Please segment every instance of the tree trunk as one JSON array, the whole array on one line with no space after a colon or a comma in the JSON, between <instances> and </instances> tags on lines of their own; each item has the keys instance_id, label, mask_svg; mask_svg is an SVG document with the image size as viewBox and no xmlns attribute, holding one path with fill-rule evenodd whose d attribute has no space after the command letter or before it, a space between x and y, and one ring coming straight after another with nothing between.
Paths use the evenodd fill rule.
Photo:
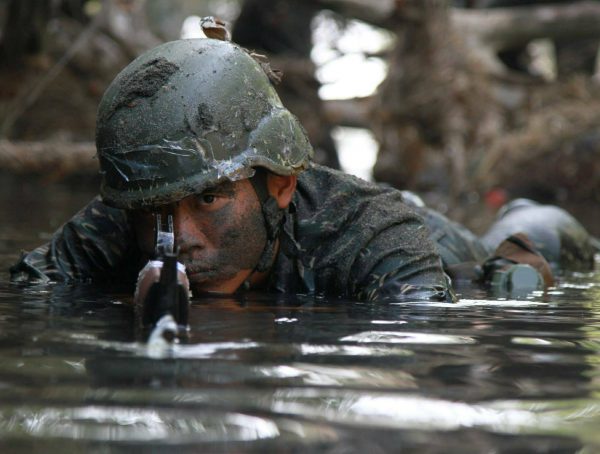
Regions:
<instances>
[{"instance_id":1,"label":"tree trunk","mask_svg":"<svg viewBox=\"0 0 600 454\"><path fill-rule=\"evenodd\" d=\"M434 190L449 193L455 202L465 190L467 179L467 151L490 140L490 132L496 132L499 118L484 80L464 56L462 43L454 32L447 2L436 0L413 0L404 2L397 9L396 30L398 41L390 62L389 74L380 88L379 101L373 115L376 125L375 130L380 143L379 157L374 172L376 180L385 181L397 187L425 191Z\"/></svg>"}]
</instances>

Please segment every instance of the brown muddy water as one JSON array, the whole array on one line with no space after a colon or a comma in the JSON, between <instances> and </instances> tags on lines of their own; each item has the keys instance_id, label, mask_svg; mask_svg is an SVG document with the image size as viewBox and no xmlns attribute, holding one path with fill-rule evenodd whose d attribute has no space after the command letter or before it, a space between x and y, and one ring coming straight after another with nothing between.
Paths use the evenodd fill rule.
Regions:
<instances>
[{"instance_id":1,"label":"brown muddy water","mask_svg":"<svg viewBox=\"0 0 600 454\"><path fill-rule=\"evenodd\" d=\"M600 452L600 273L568 275L548 294L537 293L514 299L496 299L473 293L457 304L376 304L297 297L249 297L244 300L194 300L189 338L171 348L146 344L146 335L136 328L129 296L90 286L11 286L6 269L17 259L19 249L29 249L48 239L51 232L93 196L93 191L2 177L0 203L3 218L0 233L0 452L272 452L375 453L394 452L425 453Z\"/></svg>"}]
</instances>

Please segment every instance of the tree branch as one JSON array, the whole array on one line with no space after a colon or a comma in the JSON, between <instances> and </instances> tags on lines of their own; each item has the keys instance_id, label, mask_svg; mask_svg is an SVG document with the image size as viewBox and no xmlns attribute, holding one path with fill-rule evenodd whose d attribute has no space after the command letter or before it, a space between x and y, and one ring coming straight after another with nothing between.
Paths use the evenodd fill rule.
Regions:
<instances>
[{"instance_id":1,"label":"tree branch","mask_svg":"<svg viewBox=\"0 0 600 454\"><path fill-rule=\"evenodd\" d=\"M566 5L560 5L528 7L501 8L490 10L471 10L455 9L452 13L452 20L456 29L461 31L463 36L472 37L481 44L494 50L500 50L526 44L532 40L540 38L551 38L555 39L600 37L600 4L592 1L581 1Z\"/></svg>"},{"instance_id":2,"label":"tree branch","mask_svg":"<svg viewBox=\"0 0 600 454\"><path fill-rule=\"evenodd\" d=\"M323 102L326 118L333 124L341 126L364 128L368 129L372 127L370 115L375 101L374 97L359 98L336 100L328 100Z\"/></svg>"},{"instance_id":3,"label":"tree branch","mask_svg":"<svg viewBox=\"0 0 600 454\"><path fill-rule=\"evenodd\" d=\"M455 28L468 38L495 51L526 44L535 38L549 38L558 39L600 37L600 3L588 0L586 1L576 1L569 4L487 9L471 9L453 8L451 17ZM343 15L361 20L371 24L384 27L388 25L397 8L393 0L319 0L320 4Z\"/></svg>"},{"instance_id":4,"label":"tree branch","mask_svg":"<svg viewBox=\"0 0 600 454\"><path fill-rule=\"evenodd\" d=\"M8 113L5 117L0 125L0 137L5 137L9 136L14 124L25 111L36 101L46 88L60 73L63 69L93 36L97 32L100 22L99 15L92 20L92 22L84 29L83 29L77 38L62 56L49 71L44 74L30 87L19 96L16 97L8 108Z\"/></svg>"},{"instance_id":5,"label":"tree branch","mask_svg":"<svg viewBox=\"0 0 600 454\"><path fill-rule=\"evenodd\" d=\"M394 0L319 0L319 3L325 8L336 12L344 16L354 18L374 25L381 26L387 22L392 15L395 9Z\"/></svg>"},{"instance_id":6,"label":"tree branch","mask_svg":"<svg viewBox=\"0 0 600 454\"><path fill-rule=\"evenodd\" d=\"M40 174L57 178L72 174L94 174L98 172L98 162L95 158L96 150L94 143L49 142L45 141L39 142L13 142L6 140L0 140L0 170L5 170L20 174Z\"/></svg>"}]
</instances>

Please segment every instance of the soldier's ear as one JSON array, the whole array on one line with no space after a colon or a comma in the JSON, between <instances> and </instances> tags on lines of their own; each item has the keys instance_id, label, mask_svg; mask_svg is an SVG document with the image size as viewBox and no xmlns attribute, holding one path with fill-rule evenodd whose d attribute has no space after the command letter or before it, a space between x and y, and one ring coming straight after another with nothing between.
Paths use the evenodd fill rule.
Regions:
<instances>
[{"instance_id":1,"label":"soldier's ear","mask_svg":"<svg viewBox=\"0 0 600 454\"><path fill-rule=\"evenodd\" d=\"M279 208L284 209L288 207L291 202L297 183L297 178L295 175L283 176L268 173L267 180L267 187L270 195L275 198L278 204Z\"/></svg>"}]
</instances>

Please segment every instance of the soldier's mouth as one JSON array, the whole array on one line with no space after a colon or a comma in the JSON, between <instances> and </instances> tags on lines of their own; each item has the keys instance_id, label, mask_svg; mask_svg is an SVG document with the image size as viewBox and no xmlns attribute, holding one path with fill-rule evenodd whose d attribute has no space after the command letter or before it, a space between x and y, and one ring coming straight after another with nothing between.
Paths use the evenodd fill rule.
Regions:
<instances>
[{"instance_id":1,"label":"soldier's mouth","mask_svg":"<svg viewBox=\"0 0 600 454\"><path fill-rule=\"evenodd\" d=\"M192 264L186 264L186 273L190 282L203 282L208 280L213 279L218 276L218 272L216 269L208 267L201 265L190 263Z\"/></svg>"},{"instance_id":2,"label":"soldier's mouth","mask_svg":"<svg viewBox=\"0 0 600 454\"><path fill-rule=\"evenodd\" d=\"M233 291L226 290L223 284L222 275L214 270L206 270L188 274L188 278L193 295L197 297L207 296L230 295Z\"/></svg>"}]
</instances>

